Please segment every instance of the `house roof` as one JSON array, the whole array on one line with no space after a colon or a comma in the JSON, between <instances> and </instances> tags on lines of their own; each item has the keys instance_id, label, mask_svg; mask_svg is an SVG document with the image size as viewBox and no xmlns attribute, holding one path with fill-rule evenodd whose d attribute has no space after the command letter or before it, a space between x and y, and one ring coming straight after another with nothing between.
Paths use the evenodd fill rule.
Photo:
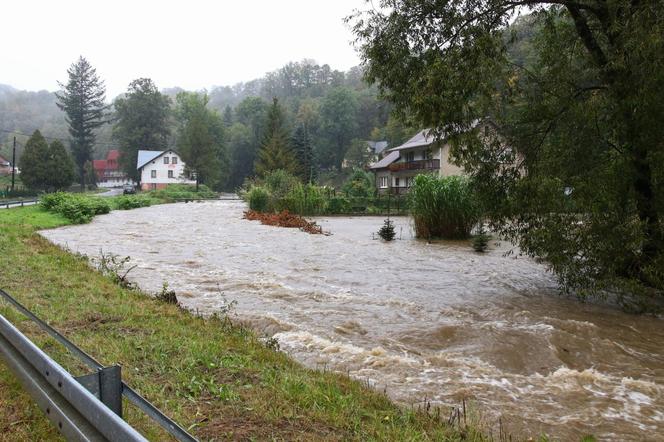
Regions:
<instances>
[{"instance_id":1,"label":"house roof","mask_svg":"<svg viewBox=\"0 0 664 442\"><path fill-rule=\"evenodd\" d=\"M433 144L437 140L432 134L430 129L424 129L419 132L410 139L401 145L388 150L391 151L398 151L411 148L426 146Z\"/></svg>"},{"instance_id":2,"label":"house roof","mask_svg":"<svg viewBox=\"0 0 664 442\"><path fill-rule=\"evenodd\" d=\"M143 150L139 150L137 160L137 169L141 169L145 165L150 162L156 159L165 153L167 151L157 151Z\"/></svg>"},{"instance_id":3,"label":"house roof","mask_svg":"<svg viewBox=\"0 0 664 442\"><path fill-rule=\"evenodd\" d=\"M400 156L400 155L399 151L392 151L382 159L379 161L369 166L370 169L379 169L388 167L391 164L397 160Z\"/></svg>"},{"instance_id":4,"label":"house roof","mask_svg":"<svg viewBox=\"0 0 664 442\"><path fill-rule=\"evenodd\" d=\"M102 171L106 169L107 167L107 161L105 160L93 160L93 166L94 170L98 171Z\"/></svg>"},{"instance_id":5,"label":"house roof","mask_svg":"<svg viewBox=\"0 0 664 442\"><path fill-rule=\"evenodd\" d=\"M367 141L367 143L374 152L375 154L379 154L384 150L386 149L388 145L388 141Z\"/></svg>"},{"instance_id":6,"label":"house roof","mask_svg":"<svg viewBox=\"0 0 664 442\"><path fill-rule=\"evenodd\" d=\"M114 149L115 150L110 150L107 154L107 160L115 160L117 161L119 157L119 151Z\"/></svg>"}]
</instances>

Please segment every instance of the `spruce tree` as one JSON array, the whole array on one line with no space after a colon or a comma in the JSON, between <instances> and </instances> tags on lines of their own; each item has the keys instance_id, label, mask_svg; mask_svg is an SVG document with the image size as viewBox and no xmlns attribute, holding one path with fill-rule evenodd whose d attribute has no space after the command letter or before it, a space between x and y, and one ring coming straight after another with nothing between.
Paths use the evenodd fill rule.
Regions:
<instances>
[{"instance_id":1,"label":"spruce tree","mask_svg":"<svg viewBox=\"0 0 664 442\"><path fill-rule=\"evenodd\" d=\"M49 166L49 147L47 142L41 134L39 130L36 130L26 144L19 161L19 167L21 171L21 179L25 186L31 189L42 190L47 190L48 186L48 176L55 173Z\"/></svg>"},{"instance_id":2,"label":"spruce tree","mask_svg":"<svg viewBox=\"0 0 664 442\"><path fill-rule=\"evenodd\" d=\"M269 172L280 169L288 172L294 175L298 175L300 171L300 166L294 153L289 143L289 138L285 125L283 112L277 98L273 98L273 103L268 112L266 129L264 141L255 164L255 173L259 176L264 176Z\"/></svg>"},{"instance_id":3,"label":"spruce tree","mask_svg":"<svg viewBox=\"0 0 664 442\"><path fill-rule=\"evenodd\" d=\"M67 70L69 78L66 84L59 83L63 90L56 94L58 107L65 112L71 138L71 148L79 175L81 189L84 190L86 175L86 163L92 161L93 155L93 149L96 137L94 131L107 122L107 111L109 107L105 102L105 85L99 78L95 70L83 56Z\"/></svg>"},{"instance_id":4,"label":"spruce tree","mask_svg":"<svg viewBox=\"0 0 664 442\"><path fill-rule=\"evenodd\" d=\"M304 124L300 124L294 132L292 143L295 155L301 169L301 176L304 182L312 182L315 177L314 174L314 158L312 141L309 132Z\"/></svg>"}]
</instances>

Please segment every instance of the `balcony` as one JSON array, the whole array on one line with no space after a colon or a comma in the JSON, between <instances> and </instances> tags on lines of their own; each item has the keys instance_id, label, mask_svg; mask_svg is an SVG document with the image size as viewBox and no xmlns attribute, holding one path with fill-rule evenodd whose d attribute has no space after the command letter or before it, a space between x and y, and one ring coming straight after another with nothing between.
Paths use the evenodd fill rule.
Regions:
<instances>
[{"instance_id":1,"label":"balcony","mask_svg":"<svg viewBox=\"0 0 664 442\"><path fill-rule=\"evenodd\" d=\"M392 172L404 171L409 170L436 170L440 169L440 159L429 159L427 160L419 160L403 162L399 162L393 163L389 165L389 170Z\"/></svg>"}]
</instances>

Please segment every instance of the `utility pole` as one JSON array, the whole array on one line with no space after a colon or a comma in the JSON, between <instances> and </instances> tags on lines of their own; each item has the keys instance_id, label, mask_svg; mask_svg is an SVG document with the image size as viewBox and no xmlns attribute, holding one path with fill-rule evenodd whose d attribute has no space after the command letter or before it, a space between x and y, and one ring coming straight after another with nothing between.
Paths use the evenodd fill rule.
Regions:
<instances>
[{"instance_id":1,"label":"utility pole","mask_svg":"<svg viewBox=\"0 0 664 442\"><path fill-rule=\"evenodd\" d=\"M16 165L15 167L16 155L16 138L14 135L13 141L13 145L12 164L12 172L11 185L11 189L12 193L14 192L15 180L15 173Z\"/></svg>"}]
</instances>

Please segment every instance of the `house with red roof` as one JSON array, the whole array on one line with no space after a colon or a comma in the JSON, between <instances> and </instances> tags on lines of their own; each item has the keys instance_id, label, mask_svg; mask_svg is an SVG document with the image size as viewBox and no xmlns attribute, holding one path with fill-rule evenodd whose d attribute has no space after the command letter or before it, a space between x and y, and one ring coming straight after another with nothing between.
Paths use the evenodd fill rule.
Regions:
<instances>
[{"instance_id":1,"label":"house with red roof","mask_svg":"<svg viewBox=\"0 0 664 442\"><path fill-rule=\"evenodd\" d=\"M98 160L93 160L93 166L97 181L97 186L106 188L119 187L123 186L125 184L133 184L133 181L121 170L119 163L120 152L117 150L110 150L107 154L106 159Z\"/></svg>"}]
</instances>

